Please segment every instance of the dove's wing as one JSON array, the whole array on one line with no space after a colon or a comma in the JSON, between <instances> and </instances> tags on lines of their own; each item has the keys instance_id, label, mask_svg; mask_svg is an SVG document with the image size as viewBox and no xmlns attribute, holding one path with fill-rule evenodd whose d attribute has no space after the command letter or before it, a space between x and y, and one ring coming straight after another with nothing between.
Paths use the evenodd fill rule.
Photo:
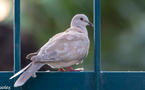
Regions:
<instances>
[{"instance_id":1,"label":"dove's wing","mask_svg":"<svg viewBox=\"0 0 145 90\"><path fill-rule=\"evenodd\" d=\"M41 48L36 52L32 53L31 53L26 56L26 58L32 60L31 58L34 56L36 56L39 52ZM55 35L51 38L50 38L49 42L50 42L59 37L62 33L59 33Z\"/></svg>"},{"instance_id":2,"label":"dove's wing","mask_svg":"<svg viewBox=\"0 0 145 90\"><path fill-rule=\"evenodd\" d=\"M89 41L88 36L82 32L79 32L83 30L81 30L78 28L71 28L69 29L65 32L55 35L57 36L52 37L52 39L50 40L42 47L37 56L38 56L38 61L41 56L41 60L44 59L42 60L53 61L63 61L78 60L83 58L87 55L89 47L90 42Z\"/></svg>"},{"instance_id":3,"label":"dove's wing","mask_svg":"<svg viewBox=\"0 0 145 90\"><path fill-rule=\"evenodd\" d=\"M51 38L50 38L48 42L52 42L52 41L57 39L62 36L64 32L60 32L62 33L59 33L55 35Z\"/></svg>"},{"instance_id":4,"label":"dove's wing","mask_svg":"<svg viewBox=\"0 0 145 90\"><path fill-rule=\"evenodd\" d=\"M37 55L39 53L40 49L36 52L32 53L31 53L26 56L26 58L31 60L32 57Z\"/></svg>"}]
</instances>

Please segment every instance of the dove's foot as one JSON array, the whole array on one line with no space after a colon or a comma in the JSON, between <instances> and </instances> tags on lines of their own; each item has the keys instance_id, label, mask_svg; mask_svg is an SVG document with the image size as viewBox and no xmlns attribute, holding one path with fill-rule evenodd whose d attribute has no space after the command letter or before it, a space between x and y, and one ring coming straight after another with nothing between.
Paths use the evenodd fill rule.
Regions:
<instances>
[{"instance_id":1,"label":"dove's foot","mask_svg":"<svg viewBox=\"0 0 145 90\"><path fill-rule=\"evenodd\" d=\"M68 70L64 70L63 68L59 68L58 72L59 71L65 72L70 71L83 71L83 69L73 69L72 67L68 67L67 66Z\"/></svg>"},{"instance_id":2,"label":"dove's foot","mask_svg":"<svg viewBox=\"0 0 145 90\"><path fill-rule=\"evenodd\" d=\"M36 75L36 74L35 72L35 74L31 76L34 78L38 77Z\"/></svg>"},{"instance_id":3,"label":"dove's foot","mask_svg":"<svg viewBox=\"0 0 145 90\"><path fill-rule=\"evenodd\" d=\"M63 71L64 73L65 70L63 68L59 68L58 72L59 71Z\"/></svg>"},{"instance_id":4,"label":"dove's foot","mask_svg":"<svg viewBox=\"0 0 145 90\"><path fill-rule=\"evenodd\" d=\"M67 67L68 69L68 71L83 71L83 69L76 69L78 70L71 68L73 67Z\"/></svg>"}]
</instances>

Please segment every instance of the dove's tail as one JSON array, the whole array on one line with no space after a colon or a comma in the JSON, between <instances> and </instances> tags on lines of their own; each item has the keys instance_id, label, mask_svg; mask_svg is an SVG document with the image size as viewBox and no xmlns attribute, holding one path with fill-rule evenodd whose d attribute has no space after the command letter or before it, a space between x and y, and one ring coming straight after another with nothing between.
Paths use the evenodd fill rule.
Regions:
<instances>
[{"instance_id":1,"label":"dove's tail","mask_svg":"<svg viewBox=\"0 0 145 90\"><path fill-rule=\"evenodd\" d=\"M17 76L23 72L31 66L32 62L29 64L18 72L11 77L9 78L12 79Z\"/></svg>"},{"instance_id":2,"label":"dove's tail","mask_svg":"<svg viewBox=\"0 0 145 90\"><path fill-rule=\"evenodd\" d=\"M23 69L21 72L19 71L20 73L18 73L19 75L21 72L24 71L24 73L18 78L18 80L15 82L14 87L22 86L31 76L34 75L37 70L39 70L44 64L43 63L31 63L24 68L27 69L25 72ZM17 74L17 73L16 74Z\"/></svg>"}]
</instances>

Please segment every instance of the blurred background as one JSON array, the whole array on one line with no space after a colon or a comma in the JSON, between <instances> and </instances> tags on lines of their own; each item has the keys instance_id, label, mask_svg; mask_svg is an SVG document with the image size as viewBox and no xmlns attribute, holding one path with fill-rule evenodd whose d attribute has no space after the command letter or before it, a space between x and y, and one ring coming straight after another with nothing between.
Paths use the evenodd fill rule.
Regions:
<instances>
[{"instance_id":1,"label":"blurred background","mask_svg":"<svg viewBox=\"0 0 145 90\"><path fill-rule=\"evenodd\" d=\"M110 70L116 71L121 70L121 71L125 70L127 71L131 70L133 71L140 70L138 71L145 70L145 0L101 0L101 51L102 57L101 55L102 61L101 66L102 64L102 70Z\"/></svg>"},{"instance_id":2,"label":"blurred background","mask_svg":"<svg viewBox=\"0 0 145 90\"><path fill-rule=\"evenodd\" d=\"M134 71L139 70L137 71L145 70L145 0L101 0L101 69L105 71ZM79 13L83 13L87 15L91 22L93 22L93 0L36 0L21 0L21 51L22 67L26 66L30 61L25 58L27 54L32 53L30 52L35 52L48 41L51 37L57 33L62 32L70 26L70 22L73 16ZM13 64L13 0L0 0L0 50L4 52L0 52L0 70L12 70ZM91 41L91 45L88 56L83 63L78 65L75 65L72 67L77 68L84 67L85 71L92 71L94 66L94 56L93 27L87 27L88 29L89 37ZM57 69L51 69L47 65L40 70L46 70L48 69L53 70Z\"/></svg>"},{"instance_id":3,"label":"blurred background","mask_svg":"<svg viewBox=\"0 0 145 90\"><path fill-rule=\"evenodd\" d=\"M13 5L13 0L0 0L0 71L9 71L13 69L13 7L12 3Z\"/></svg>"},{"instance_id":4,"label":"blurred background","mask_svg":"<svg viewBox=\"0 0 145 90\"><path fill-rule=\"evenodd\" d=\"M30 53L35 52L47 42L52 36L65 30L70 27L70 23L73 16L77 14L86 14L91 22L93 23L93 0L43 0L21 0L21 51L21 66L22 68L32 61L25 59L26 55ZM0 52L0 70L7 71L13 70L13 0L0 0L0 50L4 52ZM82 68L82 67L87 71L92 71L94 67L94 51L93 28L91 27L87 27L88 29L89 37L91 41L91 44L88 57L84 60L84 63L77 65L72 66L75 68ZM55 71L58 69L52 69L48 66L47 65L40 69L43 70L48 70ZM5 11L6 15L2 15L5 13L1 11ZM1 6L6 6L2 8L1 7Z\"/></svg>"}]
</instances>

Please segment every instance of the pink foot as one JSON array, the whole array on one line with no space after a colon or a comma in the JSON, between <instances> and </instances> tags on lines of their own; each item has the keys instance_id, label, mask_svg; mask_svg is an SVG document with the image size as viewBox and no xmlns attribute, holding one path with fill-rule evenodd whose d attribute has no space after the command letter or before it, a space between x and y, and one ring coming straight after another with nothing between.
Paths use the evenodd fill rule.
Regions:
<instances>
[{"instance_id":1,"label":"pink foot","mask_svg":"<svg viewBox=\"0 0 145 90\"><path fill-rule=\"evenodd\" d=\"M63 68L59 68L58 72L59 71L63 71L64 73L65 70Z\"/></svg>"},{"instance_id":2,"label":"pink foot","mask_svg":"<svg viewBox=\"0 0 145 90\"><path fill-rule=\"evenodd\" d=\"M76 70L71 67L66 67L70 70L67 71L83 71L83 69L78 69Z\"/></svg>"}]
</instances>

